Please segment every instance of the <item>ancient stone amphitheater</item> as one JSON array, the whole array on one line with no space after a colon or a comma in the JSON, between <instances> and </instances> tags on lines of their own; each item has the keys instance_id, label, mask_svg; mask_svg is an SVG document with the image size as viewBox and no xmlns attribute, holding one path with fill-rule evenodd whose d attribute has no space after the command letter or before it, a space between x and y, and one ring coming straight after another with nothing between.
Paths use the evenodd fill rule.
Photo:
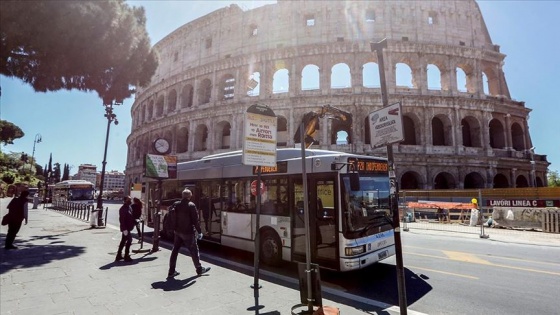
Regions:
<instances>
[{"instance_id":1,"label":"ancient stone amphitheater","mask_svg":"<svg viewBox=\"0 0 560 315\"><path fill-rule=\"evenodd\" d=\"M242 148L243 118L248 107L254 104L268 105L278 115L278 147L294 147L293 136L305 113L330 105L353 114L353 124L350 128L326 117L321 119L315 148L385 156L385 148L371 150L367 114L382 107L377 55L370 45L386 38L388 47L383 52L389 104L400 102L403 110L404 141L394 145L394 155L400 189L493 188L545 186L548 163L545 155L534 154L528 126L529 110L522 101L511 100L502 66L506 57L491 39L477 3L473 0L463 1L292 1L280 0L276 3L245 11L236 5L230 5L183 25L155 45L160 57L160 64L149 86L138 91L132 110L132 131L128 139L127 182L142 182L143 154L154 153L153 141L164 137L171 145L169 154L178 156L179 162Z\"/></svg>"}]
</instances>

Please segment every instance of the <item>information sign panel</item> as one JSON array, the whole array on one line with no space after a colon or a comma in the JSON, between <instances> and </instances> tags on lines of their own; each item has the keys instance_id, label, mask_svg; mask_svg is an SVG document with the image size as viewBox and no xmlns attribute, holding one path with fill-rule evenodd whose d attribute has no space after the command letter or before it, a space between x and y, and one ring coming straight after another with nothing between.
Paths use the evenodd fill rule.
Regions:
<instances>
[{"instance_id":1,"label":"information sign panel","mask_svg":"<svg viewBox=\"0 0 560 315\"><path fill-rule=\"evenodd\" d=\"M373 148L381 147L384 146L402 141L404 138L402 123L401 103L395 103L369 114L368 119L369 123L371 144Z\"/></svg>"},{"instance_id":2,"label":"information sign panel","mask_svg":"<svg viewBox=\"0 0 560 315\"><path fill-rule=\"evenodd\" d=\"M252 105L248 109L245 115L245 123L243 147L243 155L242 162L244 165L263 166L276 166L277 132L277 118L273 111L268 106Z\"/></svg>"}]
</instances>

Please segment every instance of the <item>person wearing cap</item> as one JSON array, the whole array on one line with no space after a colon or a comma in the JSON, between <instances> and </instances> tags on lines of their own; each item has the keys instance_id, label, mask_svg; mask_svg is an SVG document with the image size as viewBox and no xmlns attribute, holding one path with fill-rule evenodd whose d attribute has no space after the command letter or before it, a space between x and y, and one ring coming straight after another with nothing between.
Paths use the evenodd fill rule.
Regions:
<instances>
[{"instance_id":1,"label":"person wearing cap","mask_svg":"<svg viewBox=\"0 0 560 315\"><path fill-rule=\"evenodd\" d=\"M125 196L123 202L123 204L119 210L119 219L121 235L121 240L119 244L117 255L114 261L119 261L124 259L125 262L129 262L132 261L130 254L130 248L132 240L131 232L135 226L136 221L133 216L131 206L132 200L130 196ZM124 258L122 255L122 251L124 247L125 253Z\"/></svg>"}]
</instances>

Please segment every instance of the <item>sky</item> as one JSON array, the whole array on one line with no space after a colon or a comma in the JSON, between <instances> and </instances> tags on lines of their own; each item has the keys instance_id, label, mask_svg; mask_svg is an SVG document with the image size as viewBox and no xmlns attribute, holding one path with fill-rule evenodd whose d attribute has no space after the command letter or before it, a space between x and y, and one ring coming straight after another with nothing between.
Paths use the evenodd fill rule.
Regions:
<instances>
[{"instance_id":1,"label":"sky","mask_svg":"<svg viewBox=\"0 0 560 315\"><path fill-rule=\"evenodd\" d=\"M515 100L525 102L525 106L532 109L529 118L529 130L536 154L545 155L551 164L549 170L560 171L560 114L559 88L560 60L558 56L560 50L559 21L560 1L530 1L478 0L479 5L493 43L499 45L502 53L506 55L504 70L511 97ZM20 80L0 76L1 95L0 100L0 119L12 122L22 129L26 136L14 141L13 145L1 146L2 152L24 152L35 157L38 165L46 166L52 153L52 163L69 164L71 174L76 174L79 164L95 164L101 171L107 127L107 120L102 102L95 92L63 91L44 93L38 93ZM179 27L195 19L235 2L245 10L275 2L255 0L251 1L161 1L138 0L126 2L133 6L143 6L146 11L148 33L153 45ZM132 96L114 109L119 125L111 124L108 147L106 170L125 171L127 150L126 140L131 131L131 119L130 110L134 100Z\"/></svg>"}]
</instances>

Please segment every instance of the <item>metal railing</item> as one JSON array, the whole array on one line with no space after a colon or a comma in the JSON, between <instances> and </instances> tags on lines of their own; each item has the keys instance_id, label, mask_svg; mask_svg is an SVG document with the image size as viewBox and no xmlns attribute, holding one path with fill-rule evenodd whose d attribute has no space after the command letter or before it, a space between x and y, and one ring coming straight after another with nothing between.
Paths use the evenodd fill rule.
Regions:
<instances>
[{"instance_id":1,"label":"metal railing","mask_svg":"<svg viewBox=\"0 0 560 315\"><path fill-rule=\"evenodd\" d=\"M100 212L96 217L103 216L103 209L99 210L95 209L95 205L75 202L69 201L55 201L51 203L50 209L60 212L68 216L76 218L85 222L90 221L90 217L94 211ZM108 208L105 208L105 213L104 222L107 222L107 218ZM96 221L94 225L98 225Z\"/></svg>"}]
</instances>

